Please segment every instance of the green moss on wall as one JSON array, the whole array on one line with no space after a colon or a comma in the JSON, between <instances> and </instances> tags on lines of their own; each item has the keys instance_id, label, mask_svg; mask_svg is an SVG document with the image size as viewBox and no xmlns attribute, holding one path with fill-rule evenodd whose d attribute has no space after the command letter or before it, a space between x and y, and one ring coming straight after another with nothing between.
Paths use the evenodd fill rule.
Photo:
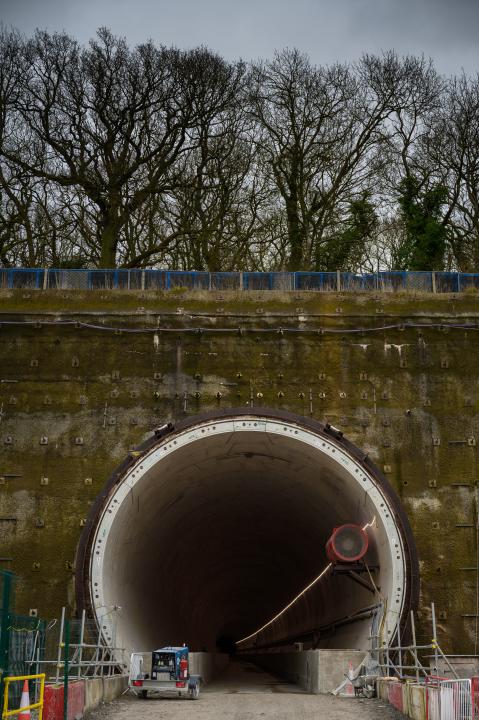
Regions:
<instances>
[{"instance_id":1,"label":"green moss on wall","mask_svg":"<svg viewBox=\"0 0 479 720\"><path fill-rule=\"evenodd\" d=\"M416 537L421 565L421 635L430 637L428 606L432 600L441 614L440 641L445 649L467 653L473 649L475 622L464 616L476 613L477 440L479 436L477 360L479 347L478 331L407 327L412 320L428 323L479 320L479 307L475 296L450 297L242 293L198 294L4 291L0 296L2 319L31 320L80 319L99 325L152 330L147 333L110 332L73 326L0 326L0 483L0 517L12 519L1 522L3 565L17 572L21 579L17 594L20 612L36 606L43 617L56 616L62 604L71 602L72 567L83 520L107 477L128 452L159 424L214 408L244 405L278 407L334 424L374 459L401 496ZM354 333L319 334L319 327L365 331ZM406 327L366 332L370 329L389 324L388 316ZM200 326L216 332L184 333L182 329ZM314 329L306 333L281 333L281 328Z\"/></svg>"}]
</instances>

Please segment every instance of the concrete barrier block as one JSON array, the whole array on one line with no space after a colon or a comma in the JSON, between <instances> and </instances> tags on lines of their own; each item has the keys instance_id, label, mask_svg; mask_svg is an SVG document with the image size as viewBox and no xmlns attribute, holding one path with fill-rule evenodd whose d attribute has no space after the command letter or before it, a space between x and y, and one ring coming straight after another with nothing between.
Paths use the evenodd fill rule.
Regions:
<instances>
[{"instance_id":1,"label":"concrete barrier block","mask_svg":"<svg viewBox=\"0 0 479 720\"><path fill-rule=\"evenodd\" d=\"M401 712L403 712L403 688L402 683L398 682L391 682L388 686L388 695L389 703L393 705L395 708Z\"/></svg>"},{"instance_id":2,"label":"concrete barrier block","mask_svg":"<svg viewBox=\"0 0 479 720\"><path fill-rule=\"evenodd\" d=\"M297 683L304 689L315 694L319 693L319 651L290 652L277 651L250 655L251 661L256 663L261 667L268 671L278 675L291 683Z\"/></svg>"},{"instance_id":3,"label":"concrete barrier block","mask_svg":"<svg viewBox=\"0 0 479 720\"><path fill-rule=\"evenodd\" d=\"M304 689L313 694L327 694L336 689L344 680L348 673L350 664L354 669L361 664L365 656L364 651L348 650L308 650L300 652L273 652L250 655L251 661L256 663L261 667L284 678L289 682L298 684Z\"/></svg>"},{"instance_id":4,"label":"concrete barrier block","mask_svg":"<svg viewBox=\"0 0 479 720\"><path fill-rule=\"evenodd\" d=\"M97 707L103 700L103 682L102 678L93 678L85 680L85 712L92 710Z\"/></svg>"},{"instance_id":5,"label":"concrete barrier block","mask_svg":"<svg viewBox=\"0 0 479 720\"><path fill-rule=\"evenodd\" d=\"M410 683L406 682L402 684L402 701L403 709L402 711L404 715L410 716L410 710L409 712L410 702L410 693L409 684Z\"/></svg>"},{"instance_id":6,"label":"concrete barrier block","mask_svg":"<svg viewBox=\"0 0 479 720\"><path fill-rule=\"evenodd\" d=\"M424 686L410 683L408 686L408 709L407 714L414 720L426 720L426 689Z\"/></svg>"},{"instance_id":7,"label":"concrete barrier block","mask_svg":"<svg viewBox=\"0 0 479 720\"><path fill-rule=\"evenodd\" d=\"M203 684L207 684L210 682L225 668L229 661L229 655L218 653L191 652L193 653L189 653L189 671L191 675L200 675Z\"/></svg>"},{"instance_id":8,"label":"concrete barrier block","mask_svg":"<svg viewBox=\"0 0 479 720\"><path fill-rule=\"evenodd\" d=\"M126 688L128 684L128 679L126 676L116 675L118 676L106 677L103 678L103 702L110 702L121 694Z\"/></svg>"},{"instance_id":9,"label":"concrete barrier block","mask_svg":"<svg viewBox=\"0 0 479 720\"><path fill-rule=\"evenodd\" d=\"M389 702L388 690L388 686L390 681L382 678L377 679L377 694L378 698Z\"/></svg>"},{"instance_id":10,"label":"concrete barrier block","mask_svg":"<svg viewBox=\"0 0 479 720\"><path fill-rule=\"evenodd\" d=\"M64 689L63 685L45 685L43 716L44 720L63 720L64 716ZM85 685L83 681L69 682L68 689L68 720L80 720L83 716L84 712L85 690Z\"/></svg>"},{"instance_id":11,"label":"concrete barrier block","mask_svg":"<svg viewBox=\"0 0 479 720\"><path fill-rule=\"evenodd\" d=\"M322 693L329 693L336 689L348 674L350 667L356 669L363 661L366 655L365 651L353 650L319 650L319 669L318 688L317 692Z\"/></svg>"}]
</instances>

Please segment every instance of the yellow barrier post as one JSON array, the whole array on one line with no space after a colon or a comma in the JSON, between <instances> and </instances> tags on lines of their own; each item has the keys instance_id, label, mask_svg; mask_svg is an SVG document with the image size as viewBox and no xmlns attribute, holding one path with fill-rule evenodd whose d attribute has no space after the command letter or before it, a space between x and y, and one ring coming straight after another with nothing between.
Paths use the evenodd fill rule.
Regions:
<instances>
[{"instance_id":1,"label":"yellow barrier post","mask_svg":"<svg viewBox=\"0 0 479 720\"><path fill-rule=\"evenodd\" d=\"M39 713L38 720L42 720L44 699L44 695L45 673L41 674L10 677L6 677L4 680L5 685L4 690L4 700L2 716L2 720L19 714L27 710L39 709ZM40 679L40 692L39 701L23 708L8 710L8 692L10 683L28 680L33 680L36 679Z\"/></svg>"}]
</instances>

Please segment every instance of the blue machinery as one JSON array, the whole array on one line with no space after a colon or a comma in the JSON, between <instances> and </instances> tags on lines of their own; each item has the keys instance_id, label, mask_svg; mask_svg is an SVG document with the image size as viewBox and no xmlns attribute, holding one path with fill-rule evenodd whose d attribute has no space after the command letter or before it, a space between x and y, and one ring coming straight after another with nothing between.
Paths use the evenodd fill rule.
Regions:
<instances>
[{"instance_id":1,"label":"blue machinery","mask_svg":"<svg viewBox=\"0 0 479 720\"><path fill-rule=\"evenodd\" d=\"M129 684L130 690L140 698L159 696L183 696L192 699L198 699L200 690L200 677L196 675L190 675L189 662L189 649L185 646L180 647L164 647L154 651L149 657L144 653L135 653L131 654ZM151 659L151 669L148 669L145 659Z\"/></svg>"}]
</instances>

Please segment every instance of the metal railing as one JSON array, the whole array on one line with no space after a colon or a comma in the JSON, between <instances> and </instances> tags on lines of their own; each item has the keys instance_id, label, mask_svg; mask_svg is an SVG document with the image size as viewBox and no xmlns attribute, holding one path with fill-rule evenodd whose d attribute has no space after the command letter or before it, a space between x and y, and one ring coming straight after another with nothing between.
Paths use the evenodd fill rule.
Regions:
<instances>
[{"instance_id":1,"label":"metal railing","mask_svg":"<svg viewBox=\"0 0 479 720\"><path fill-rule=\"evenodd\" d=\"M465 679L446 679L434 676L426 680L426 720L477 720L477 705L474 688L479 678Z\"/></svg>"},{"instance_id":2,"label":"metal railing","mask_svg":"<svg viewBox=\"0 0 479 720\"><path fill-rule=\"evenodd\" d=\"M50 643L46 653L50 656L37 661L37 665L45 666L47 675L47 681L53 681L57 684L61 682L66 678L70 680L97 677L110 677L127 672L127 665L125 653L125 648L115 646L114 636L111 643L106 641L103 636L101 627L93 620L87 620L85 609L80 619L67 619L66 607L63 607L58 625L59 632L54 641Z\"/></svg>"},{"instance_id":3,"label":"metal railing","mask_svg":"<svg viewBox=\"0 0 479 720\"><path fill-rule=\"evenodd\" d=\"M348 292L402 292L457 293L472 289L479 290L479 273L442 272L384 271L360 274L351 272L216 272L143 269L58 269L0 268L0 289L30 289L45 290L49 289L76 290L150 290L285 291Z\"/></svg>"},{"instance_id":4,"label":"metal railing","mask_svg":"<svg viewBox=\"0 0 479 720\"><path fill-rule=\"evenodd\" d=\"M395 636L396 644L388 643L381 647L379 635L370 635L370 655L377 660L383 674L396 677L400 680L411 680L415 679L418 683L426 681L431 675L431 670L422 663L420 657L432 651L434 660L434 673L432 677L436 677L440 661L445 666L455 679L460 679L448 657L442 650L437 640L437 628L435 608L435 604L431 602L431 618L432 640L427 644L417 644L414 613L411 609L409 617L411 643L404 644L401 640L401 627L399 621L396 627Z\"/></svg>"},{"instance_id":5,"label":"metal railing","mask_svg":"<svg viewBox=\"0 0 479 720\"><path fill-rule=\"evenodd\" d=\"M410 611L410 634L412 643L402 644L399 622L396 629L396 644L391 644L381 647L379 643L371 645L371 657L376 656L382 676L398 679L402 684L392 684L388 690L389 700L402 711L403 696L401 688L408 684L424 687L425 710L426 720L479 720L479 677L465 678L459 677L454 667L452 658L444 654L437 640L437 628L434 602L431 604L432 641L428 644L418 645L416 639L414 612ZM395 702L391 693L399 687L399 706ZM433 661L433 668L425 666L425 657L431 657ZM445 677L446 673L451 673L453 677ZM370 640L376 640L377 636L371 636ZM438 675L438 667L444 675ZM432 650L433 656L425 655Z\"/></svg>"},{"instance_id":6,"label":"metal railing","mask_svg":"<svg viewBox=\"0 0 479 720\"><path fill-rule=\"evenodd\" d=\"M38 720L42 720L44 701L44 696L45 674L41 673L42 674L15 676L9 676L4 679L5 688L2 715L2 720L19 715L24 713L30 715L30 710L38 710ZM39 699L33 702L16 709L9 709L9 686L13 683L23 682L35 680L39 682Z\"/></svg>"}]
</instances>

